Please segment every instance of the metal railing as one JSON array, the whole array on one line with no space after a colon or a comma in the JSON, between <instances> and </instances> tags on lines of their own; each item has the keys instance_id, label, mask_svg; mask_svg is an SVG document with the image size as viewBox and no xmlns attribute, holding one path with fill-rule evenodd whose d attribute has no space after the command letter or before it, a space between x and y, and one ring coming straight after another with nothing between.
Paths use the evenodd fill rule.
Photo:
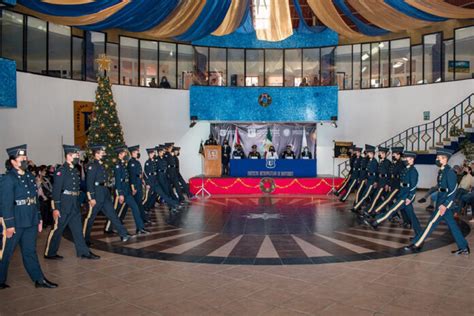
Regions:
<instances>
[{"instance_id":1,"label":"metal railing","mask_svg":"<svg viewBox=\"0 0 474 316\"><path fill-rule=\"evenodd\" d=\"M434 120L428 123L418 125L407 129L393 137L377 145L385 147L399 147L403 146L406 150L414 151L421 154L426 154L438 147L442 147L466 133L466 129L472 129L471 118L474 113L474 106L473 102L474 96L474 92L462 101ZM338 175L346 177L349 172L349 159L337 165Z\"/></svg>"}]
</instances>

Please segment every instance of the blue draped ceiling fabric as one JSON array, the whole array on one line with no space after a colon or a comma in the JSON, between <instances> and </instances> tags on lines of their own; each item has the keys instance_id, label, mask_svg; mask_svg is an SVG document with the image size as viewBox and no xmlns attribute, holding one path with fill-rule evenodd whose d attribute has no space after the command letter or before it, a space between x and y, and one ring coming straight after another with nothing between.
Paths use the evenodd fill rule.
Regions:
<instances>
[{"instance_id":1,"label":"blue draped ceiling fabric","mask_svg":"<svg viewBox=\"0 0 474 316\"><path fill-rule=\"evenodd\" d=\"M85 30L103 31L107 29L116 28L132 32L138 32L159 38L173 38L183 41L195 41L210 35L248 34L256 32L258 39L268 41L281 41L291 36L293 32L288 0L258 0L258 3L269 3L268 27L255 29L250 8L250 0L41 0L17 0L18 6L26 13L54 23L79 27ZM403 31L422 27L449 19L474 19L474 10L453 5L441 0L307 0L313 12L326 26L311 27L305 22L299 0L292 0L300 20L296 34L314 34L322 32L328 27L345 37L356 38L363 35L378 36L391 32ZM356 16L348 4L372 24L368 24ZM355 26L351 27L340 16L341 11Z\"/></svg>"}]
</instances>

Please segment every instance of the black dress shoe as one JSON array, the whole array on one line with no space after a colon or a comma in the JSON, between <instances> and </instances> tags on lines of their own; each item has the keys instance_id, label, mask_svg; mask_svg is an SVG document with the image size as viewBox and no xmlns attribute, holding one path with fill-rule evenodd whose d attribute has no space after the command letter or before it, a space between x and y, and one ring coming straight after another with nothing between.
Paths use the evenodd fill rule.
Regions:
<instances>
[{"instance_id":1,"label":"black dress shoe","mask_svg":"<svg viewBox=\"0 0 474 316\"><path fill-rule=\"evenodd\" d=\"M88 241L86 241L86 245L89 247L90 247L94 244L92 242Z\"/></svg>"},{"instance_id":2,"label":"black dress shoe","mask_svg":"<svg viewBox=\"0 0 474 316\"><path fill-rule=\"evenodd\" d=\"M426 199L424 198L422 198L418 200L418 203L425 203L426 201Z\"/></svg>"},{"instance_id":3,"label":"black dress shoe","mask_svg":"<svg viewBox=\"0 0 474 316\"><path fill-rule=\"evenodd\" d=\"M138 230L137 233L137 235L147 235L151 233L151 232L145 229L141 229L143 230Z\"/></svg>"},{"instance_id":4,"label":"black dress shoe","mask_svg":"<svg viewBox=\"0 0 474 316\"><path fill-rule=\"evenodd\" d=\"M65 257L58 255L50 256L46 256L45 254L44 258L48 260L61 260Z\"/></svg>"},{"instance_id":5,"label":"black dress shoe","mask_svg":"<svg viewBox=\"0 0 474 316\"><path fill-rule=\"evenodd\" d=\"M108 234L109 235L114 234L114 231L110 231L104 230L104 234Z\"/></svg>"},{"instance_id":6,"label":"black dress shoe","mask_svg":"<svg viewBox=\"0 0 474 316\"><path fill-rule=\"evenodd\" d=\"M84 259L92 260L96 260L100 259L100 256L93 254L95 253L89 252L89 254L87 255L82 255L81 258Z\"/></svg>"},{"instance_id":7,"label":"black dress shoe","mask_svg":"<svg viewBox=\"0 0 474 316\"><path fill-rule=\"evenodd\" d=\"M422 250L423 244L419 246L418 247L413 244L411 244L405 247L404 248L405 251L410 251L416 253L420 252Z\"/></svg>"},{"instance_id":8,"label":"black dress shoe","mask_svg":"<svg viewBox=\"0 0 474 316\"><path fill-rule=\"evenodd\" d=\"M45 277L42 281L36 282L35 283L35 287L38 288L57 288L58 286L58 284L53 283L48 280Z\"/></svg>"},{"instance_id":9,"label":"black dress shoe","mask_svg":"<svg viewBox=\"0 0 474 316\"><path fill-rule=\"evenodd\" d=\"M121 236L121 241L124 242L126 242L130 240L133 236L128 234L126 236L122 237Z\"/></svg>"},{"instance_id":10,"label":"black dress shoe","mask_svg":"<svg viewBox=\"0 0 474 316\"><path fill-rule=\"evenodd\" d=\"M10 286L4 283L1 283L0 286L0 290L2 289L6 289L11 287Z\"/></svg>"},{"instance_id":11,"label":"black dress shoe","mask_svg":"<svg viewBox=\"0 0 474 316\"><path fill-rule=\"evenodd\" d=\"M464 249L460 249L450 252L456 255L469 255L470 253L470 248L468 247Z\"/></svg>"},{"instance_id":12,"label":"black dress shoe","mask_svg":"<svg viewBox=\"0 0 474 316\"><path fill-rule=\"evenodd\" d=\"M377 230L378 229L378 225L376 221L370 221L366 219L364 219L364 224L365 224L369 227L374 230Z\"/></svg>"}]
</instances>

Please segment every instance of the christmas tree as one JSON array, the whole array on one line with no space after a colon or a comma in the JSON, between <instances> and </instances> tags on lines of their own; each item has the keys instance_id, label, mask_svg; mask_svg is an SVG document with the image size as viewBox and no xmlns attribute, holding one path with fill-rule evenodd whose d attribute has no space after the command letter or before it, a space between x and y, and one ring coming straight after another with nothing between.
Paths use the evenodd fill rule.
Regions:
<instances>
[{"instance_id":1,"label":"christmas tree","mask_svg":"<svg viewBox=\"0 0 474 316\"><path fill-rule=\"evenodd\" d=\"M87 134L86 147L89 158L93 159L89 145L98 144L106 146L106 151L107 155L103 160L104 166L111 177L112 175L112 167L116 164L117 158L113 147L124 144L124 140L122 128L118 116L115 102L114 101L109 78L106 75L106 71L109 70L110 60L105 55L101 55L97 60L99 64L99 71L104 71L104 73L99 73L98 78L98 87L96 91L96 98L91 117L91 122Z\"/></svg>"}]
</instances>

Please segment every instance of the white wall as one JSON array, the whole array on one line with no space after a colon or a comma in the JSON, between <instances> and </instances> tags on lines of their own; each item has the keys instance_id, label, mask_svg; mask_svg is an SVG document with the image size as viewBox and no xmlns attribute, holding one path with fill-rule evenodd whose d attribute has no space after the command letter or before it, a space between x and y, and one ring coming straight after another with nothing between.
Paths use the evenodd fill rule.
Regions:
<instances>
[{"instance_id":1,"label":"white wall","mask_svg":"<svg viewBox=\"0 0 474 316\"><path fill-rule=\"evenodd\" d=\"M62 161L62 143L73 144L74 140L73 121L73 100L94 101L97 84L93 83L53 78L17 72L18 109L0 109L0 171L4 169L3 162L7 157L4 149L13 146L24 143L28 144L30 158L38 164L50 164ZM145 149L168 141L173 141L183 149L180 157L183 176L187 178L201 173L200 158L198 154L200 139L207 139L209 132L209 123L199 123L193 128L189 129L189 92L181 90L171 90L118 86L113 86L113 94L117 104L119 117L124 131L125 140L128 145L141 144L143 160L147 159Z\"/></svg>"},{"instance_id":2,"label":"white wall","mask_svg":"<svg viewBox=\"0 0 474 316\"><path fill-rule=\"evenodd\" d=\"M443 113L474 91L474 80L463 81L408 87L366 90L339 91L339 118L337 130L328 124L318 125L318 144L317 153L319 174L332 174L333 140L352 141L361 146L367 143L375 145L386 140L405 129L423 122L422 111L430 111L432 119ZM18 88L18 109L0 109L0 170L3 170L3 162L6 158L5 148L24 143L28 144L30 157L38 164L62 162L62 152L61 143L73 143L73 100L94 101L96 87L95 83L53 78L18 72L17 76ZM198 153L200 140L208 139L209 123L199 123L193 128L189 129L189 92L182 90L172 90L119 86L113 86L114 97L117 103L119 116L124 130L125 139L128 145L140 144L142 148L142 156L146 157L145 148L169 141L174 141L182 148L181 165L183 176L187 178L201 173L201 162ZM419 166L421 176L420 187L430 187L435 181L435 169L431 166Z\"/></svg>"},{"instance_id":3,"label":"white wall","mask_svg":"<svg viewBox=\"0 0 474 316\"><path fill-rule=\"evenodd\" d=\"M431 119L436 118L461 101L470 94L474 92L474 80L464 80L462 81L425 85L395 88L340 91L339 96L338 128L334 128L328 124L318 125L318 142L317 153L319 174L332 174L333 141L351 141L362 147L366 144L376 145L392 137L410 127L423 123L423 111L431 111ZM420 187L428 187L434 184L435 177L431 175L435 169L428 166L420 166ZM338 159L335 166L342 161Z\"/></svg>"}]
</instances>

